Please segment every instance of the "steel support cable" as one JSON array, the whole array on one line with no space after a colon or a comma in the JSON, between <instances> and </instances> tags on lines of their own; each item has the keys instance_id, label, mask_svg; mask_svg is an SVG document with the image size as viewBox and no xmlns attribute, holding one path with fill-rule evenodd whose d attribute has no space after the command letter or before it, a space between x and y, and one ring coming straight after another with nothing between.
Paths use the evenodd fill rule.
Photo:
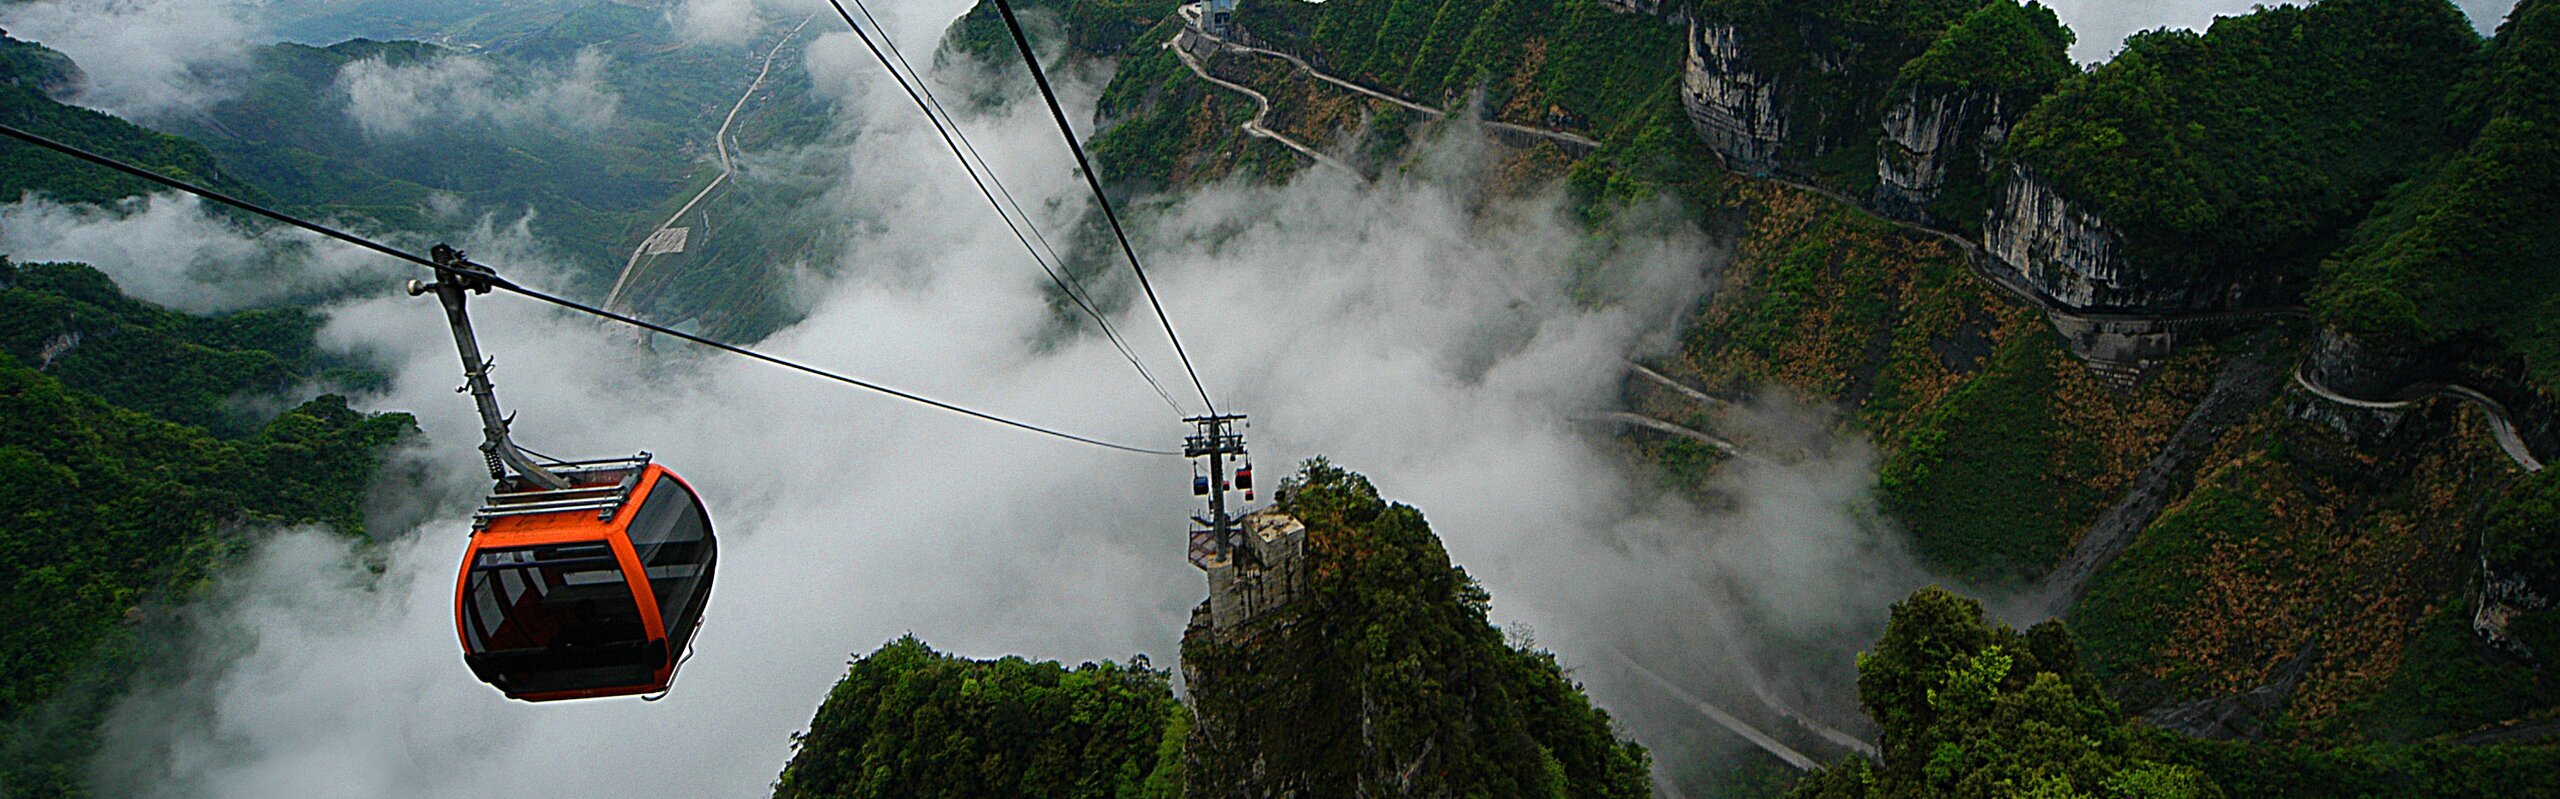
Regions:
<instances>
[{"instance_id":1,"label":"steel support cable","mask_svg":"<svg viewBox=\"0 0 2560 799\"><path fill-rule=\"evenodd\" d=\"M1013 197L958 128L957 118L952 118L947 128L944 119L949 116L932 96L921 75L915 75L913 84L891 64L891 58L853 18L839 0L828 0L848 25L932 124L980 191L1017 239L1058 289L1096 321L1108 339L1149 385L1178 415L1185 413L1171 394L1134 353L1096 305L1079 292L1080 284L1071 287L1072 276L1061 277L1065 265L1051 247L1045 260L1039 248L1034 248L1031 238L1039 238L1040 248L1049 248L1048 242L1017 202L1012 204L1013 213L1021 215L1022 223L1019 227L995 194L1002 191L1006 202L1013 202ZM876 18L857 0L856 5L863 8L865 17L877 28ZM910 74L914 73L899 53L895 61ZM895 54L896 47L883 30L881 38ZM1023 227L1031 228L1031 237L1024 236ZM994 192L988 187L991 180L995 184ZM979 173L982 168L986 172L983 180Z\"/></svg>"},{"instance_id":2,"label":"steel support cable","mask_svg":"<svg viewBox=\"0 0 2560 799\"><path fill-rule=\"evenodd\" d=\"M1210 415L1217 415L1217 410L1179 338L1146 273L1088 157L1077 139L1052 86L1039 64L1022 26L1007 0L994 0L1066 143L1103 212L1151 305Z\"/></svg>"},{"instance_id":3,"label":"steel support cable","mask_svg":"<svg viewBox=\"0 0 2560 799\"><path fill-rule=\"evenodd\" d=\"M988 180L1016 215L1020 217L1050 261L1064 269L1064 262L1029 215L1021 206L974 145L954 116L945 109L922 76L904 58L901 50L861 0L854 0L855 7L872 26L874 30L882 30L881 41L901 68L914 79L916 87L931 106L928 116L936 113L949 122L952 133L957 136L959 144L986 174ZM1091 293L1071 272L1065 272L1067 282L1074 284L1090 301ZM1104 328L1107 333L1113 330L1105 321Z\"/></svg>"},{"instance_id":4,"label":"steel support cable","mask_svg":"<svg viewBox=\"0 0 2560 799\"><path fill-rule=\"evenodd\" d=\"M441 276L459 276L486 281L492 288L686 341L691 343L953 413L1048 436L1109 449L1139 454L1180 456L1181 452L1123 445L1048 428L960 406L693 334L515 284L499 276L448 268L428 259L346 232L279 212L214 190L160 174L0 122L1 135L310 232L433 270Z\"/></svg>"}]
</instances>

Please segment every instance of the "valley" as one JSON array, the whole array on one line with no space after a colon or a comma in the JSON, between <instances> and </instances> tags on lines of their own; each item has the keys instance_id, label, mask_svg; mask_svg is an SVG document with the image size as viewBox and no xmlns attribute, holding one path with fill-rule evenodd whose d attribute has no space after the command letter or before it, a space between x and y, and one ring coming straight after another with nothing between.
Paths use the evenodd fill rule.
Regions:
<instances>
[{"instance_id":1,"label":"valley","mask_svg":"<svg viewBox=\"0 0 2560 799\"><path fill-rule=\"evenodd\" d=\"M573 452L649 449L701 478L729 567L686 681L662 703L505 704L452 661L451 572L479 463L434 323L382 267L13 143L0 145L0 298L17 431L0 438L0 575L30 619L7 638L0 795L456 794L480 771L567 762L521 787L547 793L989 796L2493 796L2554 790L2555 477L2551 216L2560 210L2560 6L2525 0L2493 26L2442 0L2321 0L2140 34L2089 64L2065 14L2018 0L1505 0L1501 2L1013 0L1152 282L1133 274L1033 89L995 2L947 1L862 17L904 49L1019 202L999 221L897 84L828 9L673 2L350 4L244 49L234 90L183 116L123 118L83 107L84 65L15 31L0 46L0 121L414 249L451 241L524 282L683 330L1112 441L1175 444L1178 363L1253 421L1273 532L1244 560L1184 563L1182 482L1168 462L973 427L577 317L491 302L483 334L529 439ZM1058 251L1048 283L1004 229L1018 219ZM597 759L597 740L640 730L627 766ZM230 288L260 267L294 277L261 294Z\"/></svg>"}]
</instances>

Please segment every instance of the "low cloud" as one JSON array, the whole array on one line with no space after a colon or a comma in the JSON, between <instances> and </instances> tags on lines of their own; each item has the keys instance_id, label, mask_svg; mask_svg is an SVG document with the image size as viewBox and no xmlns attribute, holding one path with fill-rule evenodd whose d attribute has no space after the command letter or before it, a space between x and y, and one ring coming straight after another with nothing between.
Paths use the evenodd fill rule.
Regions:
<instances>
[{"instance_id":1,"label":"low cloud","mask_svg":"<svg viewBox=\"0 0 2560 799\"><path fill-rule=\"evenodd\" d=\"M73 58L86 76L71 99L83 105L145 123L195 112L230 97L246 64L249 49L268 40L263 6L249 0L41 0L0 5L0 26L16 38L40 42Z\"/></svg>"},{"instance_id":2,"label":"low cloud","mask_svg":"<svg viewBox=\"0 0 2560 799\"><path fill-rule=\"evenodd\" d=\"M216 313L332 294L364 280L389 283L400 270L379 256L275 227L251 233L229 218L213 214L195 197L172 193L130 200L113 206L65 205L33 196L0 208L0 254L19 262L83 262L107 273L131 296L193 313Z\"/></svg>"},{"instance_id":3,"label":"low cloud","mask_svg":"<svg viewBox=\"0 0 2560 799\"><path fill-rule=\"evenodd\" d=\"M442 124L475 123L501 126L548 125L589 132L600 130L613 121L620 97L603 82L609 59L593 49L581 51L564 73L507 76L483 58L454 54L396 66L378 58L355 61L341 68L336 86L348 99L347 113L369 137L411 136L423 127Z\"/></svg>"}]
</instances>

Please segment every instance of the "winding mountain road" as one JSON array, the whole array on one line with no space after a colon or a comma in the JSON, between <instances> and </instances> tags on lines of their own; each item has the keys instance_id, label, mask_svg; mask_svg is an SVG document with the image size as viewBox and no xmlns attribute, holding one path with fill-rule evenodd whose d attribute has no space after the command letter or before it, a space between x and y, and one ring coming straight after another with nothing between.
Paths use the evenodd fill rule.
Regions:
<instances>
[{"instance_id":1,"label":"winding mountain road","mask_svg":"<svg viewBox=\"0 0 2560 799\"><path fill-rule=\"evenodd\" d=\"M1707 394L1669 377L1640 363L1630 360L1625 362L1632 373L1670 389L1708 408L1721 410L1733 407L1735 402Z\"/></svg>"},{"instance_id":2,"label":"winding mountain road","mask_svg":"<svg viewBox=\"0 0 2560 799\"><path fill-rule=\"evenodd\" d=\"M1281 59L1314 78L1363 95L1435 117L1448 117L1447 111L1375 89L1319 70L1303 59L1295 55L1218 37L1207 36L1225 49ZM1597 149L1602 144L1596 140L1576 134L1492 120L1478 120L1487 127L1551 140L1588 149ZM1196 10L1191 17L1196 27Z\"/></svg>"},{"instance_id":3,"label":"winding mountain road","mask_svg":"<svg viewBox=\"0 0 2560 799\"><path fill-rule=\"evenodd\" d=\"M1366 179L1359 171L1348 164L1264 126L1263 122L1272 111L1272 104L1268 97L1253 89L1215 77L1197 59L1184 44L1185 38L1196 37L1214 39L1201 34L1196 27L1188 27L1173 40L1165 44L1190 71L1203 80L1217 86L1246 95L1258 106L1255 115L1239 127L1244 133L1276 142L1325 166L1336 168Z\"/></svg>"},{"instance_id":4,"label":"winding mountain road","mask_svg":"<svg viewBox=\"0 0 2560 799\"><path fill-rule=\"evenodd\" d=\"M1447 111L1362 85L1318 70L1301 58L1285 52L1263 48L1208 34L1199 24L1200 4L1191 2L1177 9L1185 22L1183 30L1163 46L1174 51L1182 63L1197 76L1213 85L1246 95L1257 104L1257 114L1239 127L1245 134L1274 141L1321 164L1361 174L1350 165L1263 125L1273 106L1269 98L1256 90L1213 76L1191 51L1190 42L1207 41L1216 49L1279 58L1316 79L1362 95L1437 118L1449 117ZM1586 150L1599 148L1601 142L1575 134L1491 120L1476 120L1487 128L1521 135L1543 138Z\"/></svg>"},{"instance_id":5,"label":"winding mountain road","mask_svg":"<svg viewBox=\"0 0 2560 799\"><path fill-rule=\"evenodd\" d=\"M1713 721L1798 770L1809 771L1819 768L1819 762L1807 755L1786 745L1739 718L1646 667L1614 648L1602 647L1604 651L1623 666L1646 679Z\"/></svg>"},{"instance_id":6,"label":"winding mountain road","mask_svg":"<svg viewBox=\"0 0 2560 799\"><path fill-rule=\"evenodd\" d=\"M1698 442L1716 450L1729 457L1758 461L1760 459L1743 450L1733 443L1699 430L1675 423L1631 412L1605 412L1592 414L1586 417L1590 421L1610 422L1646 428Z\"/></svg>"},{"instance_id":7,"label":"winding mountain road","mask_svg":"<svg viewBox=\"0 0 2560 799\"><path fill-rule=\"evenodd\" d=\"M761 87L766 80L776 56L817 16L813 13L788 32L764 57L758 73L727 114L714 137L715 148L722 172L635 247L606 297L603 307L621 313L630 313L625 295L643 257L647 255L674 230L676 225L700 203L734 175L734 165L728 144L731 129L743 107Z\"/></svg>"},{"instance_id":8,"label":"winding mountain road","mask_svg":"<svg viewBox=\"0 0 2560 799\"><path fill-rule=\"evenodd\" d=\"M2293 383L2324 400L2352 407L2375 410L2397 410L2413 407L2429 399L2446 398L2469 403L2483 411L2488 420L2493 438L2508 457L2527 472L2539 472L2545 467L2521 436L2505 406L2493 398L2468 387L2450 384L2419 384L2408 387L2396 399L2379 401L2347 397L2313 381L2297 367L2292 374Z\"/></svg>"}]
</instances>

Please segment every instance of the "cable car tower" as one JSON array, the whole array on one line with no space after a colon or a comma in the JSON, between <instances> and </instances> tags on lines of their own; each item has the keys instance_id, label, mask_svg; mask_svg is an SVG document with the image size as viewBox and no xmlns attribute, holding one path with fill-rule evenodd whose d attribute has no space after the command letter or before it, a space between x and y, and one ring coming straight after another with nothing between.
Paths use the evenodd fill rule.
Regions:
<instances>
[{"instance_id":1,"label":"cable car tower","mask_svg":"<svg viewBox=\"0 0 2560 799\"><path fill-rule=\"evenodd\" d=\"M1185 439L1184 453L1187 458L1207 460L1205 475L1195 468L1194 495L1208 497L1208 515L1192 517L1200 527L1192 531L1190 559L1195 566L1206 569L1235 563L1240 551L1249 559L1252 548L1238 546L1236 519L1228 513L1226 501L1230 489L1242 489L1249 503L1254 495L1252 470L1242 433L1235 430L1248 418L1241 414L1214 414L1184 419L1198 427L1199 432ZM1244 461L1235 473L1232 485L1228 482L1226 465L1229 455Z\"/></svg>"}]
</instances>

